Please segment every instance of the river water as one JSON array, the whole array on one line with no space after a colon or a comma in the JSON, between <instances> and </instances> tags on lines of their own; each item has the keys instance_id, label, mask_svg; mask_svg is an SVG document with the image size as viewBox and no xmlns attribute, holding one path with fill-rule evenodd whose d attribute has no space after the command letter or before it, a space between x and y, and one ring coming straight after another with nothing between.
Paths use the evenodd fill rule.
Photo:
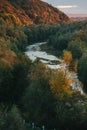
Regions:
<instances>
[{"instance_id":1,"label":"river water","mask_svg":"<svg viewBox=\"0 0 87 130\"><path fill-rule=\"evenodd\" d=\"M68 67L64 61L53 55L48 54L48 53L41 50L40 46L46 44L46 42L42 42L40 43L36 43L32 45L29 45L26 49L28 50L24 53L32 60L33 63L37 58L40 58L38 59L49 67L49 68L54 69L61 69L65 72L67 72L67 76L71 79L71 84L70 85L73 90L74 91L78 91L82 94L84 94L82 87L83 87L82 84L78 79L78 77L76 73L74 72L70 72L68 69Z\"/></svg>"}]
</instances>

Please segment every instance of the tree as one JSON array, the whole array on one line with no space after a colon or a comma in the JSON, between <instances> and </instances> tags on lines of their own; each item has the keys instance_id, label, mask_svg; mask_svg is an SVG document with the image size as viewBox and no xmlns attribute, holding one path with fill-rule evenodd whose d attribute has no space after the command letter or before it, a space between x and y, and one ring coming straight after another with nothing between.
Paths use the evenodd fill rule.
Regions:
<instances>
[{"instance_id":1,"label":"tree","mask_svg":"<svg viewBox=\"0 0 87 130\"><path fill-rule=\"evenodd\" d=\"M23 108L24 112L23 111L24 115L24 118L25 116L26 120L30 120L32 122L33 120L36 124L41 125L44 123L44 126L45 124L48 125L50 128L52 125L53 118L55 114L54 109L55 108L54 104L56 104L55 101L56 101L53 95L53 94L50 89L49 83L49 79L50 73L49 69L46 68L46 66L39 62L38 62L34 63L33 69L32 67L31 69L31 82L29 86L27 88L22 99Z\"/></svg>"},{"instance_id":2,"label":"tree","mask_svg":"<svg viewBox=\"0 0 87 130\"><path fill-rule=\"evenodd\" d=\"M20 54L18 57L18 62L13 65L12 73L13 79L12 77L12 82L10 92L12 94L12 98L13 102L18 103L18 102L21 98L21 97L23 94L25 89L28 87L29 83L29 78L28 77L31 64L31 62L27 56L23 55Z\"/></svg>"},{"instance_id":3,"label":"tree","mask_svg":"<svg viewBox=\"0 0 87 130\"><path fill-rule=\"evenodd\" d=\"M11 109L6 115L4 119L4 122L2 126L2 130L25 130L23 122L23 120L18 109L14 104Z\"/></svg>"},{"instance_id":4,"label":"tree","mask_svg":"<svg viewBox=\"0 0 87 130\"><path fill-rule=\"evenodd\" d=\"M80 42L76 41L72 41L70 44L69 42L68 49L72 54L73 59L79 59L82 55L82 47Z\"/></svg>"},{"instance_id":5,"label":"tree","mask_svg":"<svg viewBox=\"0 0 87 130\"><path fill-rule=\"evenodd\" d=\"M11 84L12 82L11 81L13 77L12 74L12 68L7 61L3 60L1 60L0 63L0 102L7 102L8 100L8 103L10 99L11 101L10 94L11 94L9 90L11 89Z\"/></svg>"},{"instance_id":6,"label":"tree","mask_svg":"<svg viewBox=\"0 0 87 130\"><path fill-rule=\"evenodd\" d=\"M68 51L64 50L63 53L63 59L67 65L70 65L72 60L72 55L70 51Z\"/></svg>"},{"instance_id":7,"label":"tree","mask_svg":"<svg viewBox=\"0 0 87 130\"><path fill-rule=\"evenodd\" d=\"M61 70L56 70L52 75L49 81L49 82L51 89L55 95L59 98L63 100L64 98L71 95L70 82L70 80L65 73Z\"/></svg>"},{"instance_id":8,"label":"tree","mask_svg":"<svg viewBox=\"0 0 87 130\"><path fill-rule=\"evenodd\" d=\"M9 63L4 60L1 60L0 63L0 102L11 103L18 103L18 102L23 94L25 89L29 84L28 73L29 75L29 70L31 63L31 62L28 58L28 57L24 55L20 55L19 58L19 60L15 63L13 65L9 65Z\"/></svg>"},{"instance_id":9,"label":"tree","mask_svg":"<svg viewBox=\"0 0 87 130\"><path fill-rule=\"evenodd\" d=\"M87 92L87 53L83 54L83 55L79 61L78 66L78 77L81 82L82 80L83 85L84 83L84 88L82 88L86 91L84 92Z\"/></svg>"}]
</instances>

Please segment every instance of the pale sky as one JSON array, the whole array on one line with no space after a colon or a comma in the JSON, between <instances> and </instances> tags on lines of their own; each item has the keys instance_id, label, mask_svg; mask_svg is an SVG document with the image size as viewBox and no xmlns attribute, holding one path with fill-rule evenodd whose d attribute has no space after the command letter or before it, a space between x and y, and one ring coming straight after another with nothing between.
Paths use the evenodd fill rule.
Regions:
<instances>
[{"instance_id":1,"label":"pale sky","mask_svg":"<svg viewBox=\"0 0 87 130\"><path fill-rule=\"evenodd\" d=\"M41 0L48 3L56 7L62 11L69 14L87 14L87 0Z\"/></svg>"}]
</instances>

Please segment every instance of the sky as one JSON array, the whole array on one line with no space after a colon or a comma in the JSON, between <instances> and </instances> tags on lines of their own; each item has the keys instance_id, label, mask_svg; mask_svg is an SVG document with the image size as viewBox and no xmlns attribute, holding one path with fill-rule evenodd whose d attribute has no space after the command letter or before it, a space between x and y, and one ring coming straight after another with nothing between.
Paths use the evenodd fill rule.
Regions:
<instances>
[{"instance_id":1,"label":"sky","mask_svg":"<svg viewBox=\"0 0 87 130\"><path fill-rule=\"evenodd\" d=\"M48 3L56 7L67 14L87 14L87 0L41 0Z\"/></svg>"}]
</instances>

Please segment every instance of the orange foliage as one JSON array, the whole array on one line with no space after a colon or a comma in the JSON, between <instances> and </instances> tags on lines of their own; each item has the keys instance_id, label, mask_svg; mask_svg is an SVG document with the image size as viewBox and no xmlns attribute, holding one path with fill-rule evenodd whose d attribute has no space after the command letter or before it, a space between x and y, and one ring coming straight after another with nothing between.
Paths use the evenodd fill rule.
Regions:
<instances>
[{"instance_id":1,"label":"orange foliage","mask_svg":"<svg viewBox=\"0 0 87 130\"><path fill-rule=\"evenodd\" d=\"M70 83L70 79L66 76L62 70L56 70L58 71L54 72L49 81L49 82L51 89L53 92L54 94L55 92L56 96L67 95L71 95Z\"/></svg>"},{"instance_id":2,"label":"orange foliage","mask_svg":"<svg viewBox=\"0 0 87 130\"><path fill-rule=\"evenodd\" d=\"M69 21L69 18L63 13L57 9L46 3L39 0L27 0L20 2L22 1L16 1L11 3L11 0L10 2L7 0L1 0L0 3L0 18L2 18L4 20L5 24L11 26L18 25L22 26L20 25L27 25L32 24L37 22L37 17L39 18L38 23L44 23L42 22L49 23L56 23L61 21L65 21L65 22ZM15 3L16 2L18 3Z\"/></svg>"},{"instance_id":3,"label":"orange foliage","mask_svg":"<svg viewBox=\"0 0 87 130\"><path fill-rule=\"evenodd\" d=\"M63 53L63 59L69 66L72 60L72 55L70 51L68 51L64 50Z\"/></svg>"}]
</instances>

